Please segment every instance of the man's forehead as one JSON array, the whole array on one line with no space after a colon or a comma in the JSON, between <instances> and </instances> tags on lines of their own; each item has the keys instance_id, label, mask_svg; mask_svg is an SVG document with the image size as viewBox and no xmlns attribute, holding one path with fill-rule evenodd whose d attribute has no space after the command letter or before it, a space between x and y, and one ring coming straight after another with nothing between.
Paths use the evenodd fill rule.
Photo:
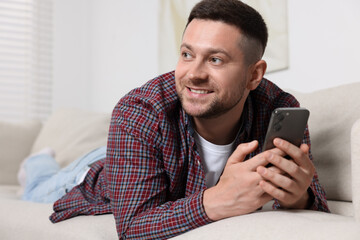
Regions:
<instances>
[{"instance_id":1,"label":"man's forehead","mask_svg":"<svg viewBox=\"0 0 360 240\"><path fill-rule=\"evenodd\" d=\"M199 19L195 19L190 22L185 30L182 40L181 46L185 46L187 47L195 45L200 45L204 47L219 49L226 48L239 47L240 42L242 38L240 31L234 26L221 21L205 20Z\"/></svg>"}]
</instances>

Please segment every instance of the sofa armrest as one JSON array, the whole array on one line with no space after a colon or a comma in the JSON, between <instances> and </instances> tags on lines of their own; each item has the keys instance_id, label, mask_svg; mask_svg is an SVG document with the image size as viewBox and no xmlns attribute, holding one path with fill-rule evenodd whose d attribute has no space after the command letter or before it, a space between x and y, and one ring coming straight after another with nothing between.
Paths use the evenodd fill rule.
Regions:
<instances>
[{"instance_id":1,"label":"sofa armrest","mask_svg":"<svg viewBox=\"0 0 360 240\"><path fill-rule=\"evenodd\" d=\"M29 120L27 121L18 122L14 123L10 122L0 121L0 184L7 184L12 185L17 184L17 177L16 175L22 160L29 155L32 146L41 128L41 122L36 120Z\"/></svg>"},{"instance_id":2,"label":"sofa armrest","mask_svg":"<svg viewBox=\"0 0 360 240\"><path fill-rule=\"evenodd\" d=\"M355 219L360 222L360 119L358 119L354 124L352 128L351 135L351 157L352 179L352 194L354 209Z\"/></svg>"}]
</instances>

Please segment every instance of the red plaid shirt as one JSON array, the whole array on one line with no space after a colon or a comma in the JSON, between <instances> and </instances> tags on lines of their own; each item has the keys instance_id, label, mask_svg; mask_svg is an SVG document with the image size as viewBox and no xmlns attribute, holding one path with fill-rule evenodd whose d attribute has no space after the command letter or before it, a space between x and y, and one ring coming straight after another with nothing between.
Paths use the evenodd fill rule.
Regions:
<instances>
[{"instance_id":1,"label":"red plaid shirt","mask_svg":"<svg viewBox=\"0 0 360 240\"><path fill-rule=\"evenodd\" d=\"M54 204L54 212L50 218L52 222L58 222L79 215L92 215L110 213L114 214L118 234L120 239L164 239L172 237L211 222L204 210L203 203L203 193L206 188L203 166L193 136L194 131L191 125L191 118L183 111L175 90L174 71L160 76L150 81L143 86L132 91L119 101L113 112L112 119L109 131L107 158L94 164L83 182ZM277 107L298 107L299 105L295 98L264 78L257 89L251 92L247 100L244 110L244 124L236 139L236 144L257 139L260 143L258 149L247 157L249 158L261 152L271 112ZM312 210L329 211L324 192L315 173L309 192L313 198ZM309 134L307 130L303 141L310 145ZM275 201L274 208L278 208L279 204Z\"/></svg>"}]
</instances>

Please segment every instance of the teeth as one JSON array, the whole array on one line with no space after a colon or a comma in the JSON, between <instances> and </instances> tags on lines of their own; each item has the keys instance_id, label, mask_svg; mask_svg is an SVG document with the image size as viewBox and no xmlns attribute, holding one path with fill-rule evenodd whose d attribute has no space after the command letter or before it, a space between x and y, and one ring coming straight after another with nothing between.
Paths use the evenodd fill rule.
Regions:
<instances>
[{"instance_id":1,"label":"teeth","mask_svg":"<svg viewBox=\"0 0 360 240\"><path fill-rule=\"evenodd\" d=\"M201 94L205 94L209 93L209 91L203 90L195 90L190 88L190 91L194 93Z\"/></svg>"}]
</instances>

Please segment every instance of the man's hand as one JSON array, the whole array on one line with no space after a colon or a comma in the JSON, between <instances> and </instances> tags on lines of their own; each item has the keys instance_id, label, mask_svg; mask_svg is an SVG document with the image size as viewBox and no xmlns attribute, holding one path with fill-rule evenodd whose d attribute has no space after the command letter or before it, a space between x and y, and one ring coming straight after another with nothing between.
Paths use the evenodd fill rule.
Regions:
<instances>
[{"instance_id":1,"label":"man's hand","mask_svg":"<svg viewBox=\"0 0 360 240\"><path fill-rule=\"evenodd\" d=\"M264 167L270 162L266 159L272 155L269 150L268 152L259 154L251 159L244 161L245 157L256 149L258 145L258 141L253 141L249 143L240 144L228 160L221 177L217 185L209 189L205 190L203 204L208 217L213 220L219 220L228 217L246 214L255 211L273 198L271 195L267 194L263 188L259 184L260 182L264 182L264 178L256 171L259 166ZM274 172L281 173L274 168Z\"/></svg>"},{"instance_id":2,"label":"man's hand","mask_svg":"<svg viewBox=\"0 0 360 240\"><path fill-rule=\"evenodd\" d=\"M257 166L257 172L266 180L261 180L259 184L262 190L274 198L278 199L281 207L286 208L299 208L303 209L308 207L309 197L307 190L313 178L315 172L315 168L312 162L309 158L309 148L306 144L302 144L299 148L286 141L278 138L274 140L274 145L279 149L285 152L292 160L287 159L282 156L275 154L270 154L269 159L268 157L269 162L284 172L286 174L280 174L265 168L264 166Z\"/></svg>"}]
</instances>

